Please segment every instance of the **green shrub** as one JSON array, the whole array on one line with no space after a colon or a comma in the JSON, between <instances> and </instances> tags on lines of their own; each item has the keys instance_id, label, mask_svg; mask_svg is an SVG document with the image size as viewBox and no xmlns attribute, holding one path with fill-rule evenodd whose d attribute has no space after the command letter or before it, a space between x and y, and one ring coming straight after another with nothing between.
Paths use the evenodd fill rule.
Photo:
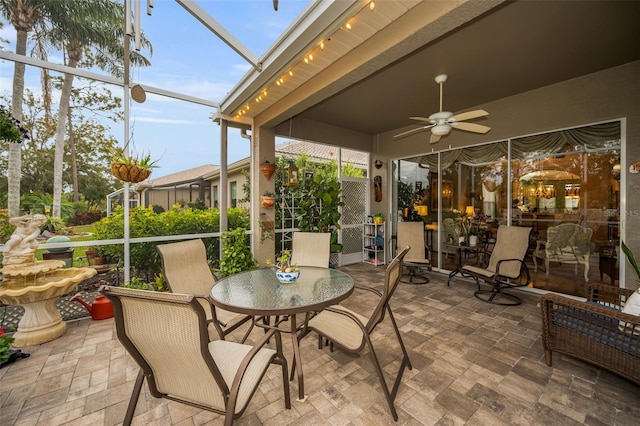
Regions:
<instances>
[{"instance_id":1,"label":"green shrub","mask_svg":"<svg viewBox=\"0 0 640 426\"><path fill-rule=\"evenodd\" d=\"M220 273L221 277L229 276L247 270L255 269L260 265L254 259L250 249L250 241L245 228L236 228L236 229L224 232L222 235L223 251L222 259L220 261Z\"/></svg>"},{"instance_id":2,"label":"green shrub","mask_svg":"<svg viewBox=\"0 0 640 426\"><path fill-rule=\"evenodd\" d=\"M130 210L130 238L139 238L144 237L219 232L219 209L204 210L182 209L177 206L166 212L162 213L155 213L152 207L146 208L134 208ZM130 263L132 267L155 274L161 271L161 261L156 249L157 242L131 243L130 250ZM113 214L95 223L94 239L119 239L124 237L124 211L123 207L117 207ZM243 227L248 228L250 221L249 213L246 209L238 208L228 209L228 218L229 228ZM219 258L219 244L217 238L207 238L203 239L209 259L216 265ZM124 245L110 245L102 247L102 251L106 256L116 259L124 259Z\"/></svg>"},{"instance_id":3,"label":"green shrub","mask_svg":"<svg viewBox=\"0 0 640 426\"><path fill-rule=\"evenodd\" d=\"M3 244L7 242L16 227L9 223L9 217L7 211L0 211L0 243Z\"/></svg>"}]
</instances>

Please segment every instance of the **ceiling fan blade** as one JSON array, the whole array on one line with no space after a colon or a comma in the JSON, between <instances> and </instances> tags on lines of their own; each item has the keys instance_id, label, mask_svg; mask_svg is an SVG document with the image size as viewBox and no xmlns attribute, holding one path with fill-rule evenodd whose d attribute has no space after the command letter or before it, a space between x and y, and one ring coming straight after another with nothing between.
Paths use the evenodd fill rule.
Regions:
<instances>
[{"instance_id":1,"label":"ceiling fan blade","mask_svg":"<svg viewBox=\"0 0 640 426\"><path fill-rule=\"evenodd\" d=\"M430 138L430 142L431 144L439 142L441 138L441 136L437 135L431 134Z\"/></svg>"},{"instance_id":2,"label":"ceiling fan blade","mask_svg":"<svg viewBox=\"0 0 640 426\"><path fill-rule=\"evenodd\" d=\"M394 135L393 138L396 139L408 136L412 134L420 132L432 127L432 126L428 125L430 126L423 126L403 132L399 134Z\"/></svg>"},{"instance_id":3,"label":"ceiling fan blade","mask_svg":"<svg viewBox=\"0 0 640 426\"><path fill-rule=\"evenodd\" d=\"M431 118L423 117L409 117L410 119L420 121L429 123L434 124L435 124L435 120L429 119Z\"/></svg>"},{"instance_id":4,"label":"ceiling fan blade","mask_svg":"<svg viewBox=\"0 0 640 426\"><path fill-rule=\"evenodd\" d=\"M457 114L449 118L449 121L463 121L477 118L482 117L489 115L489 113L483 110L473 110L475 111L470 111Z\"/></svg>"},{"instance_id":5,"label":"ceiling fan blade","mask_svg":"<svg viewBox=\"0 0 640 426\"><path fill-rule=\"evenodd\" d=\"M488 132L491 128L490 127L473 123L459 122L452 122L448 124L457 129L466 131L471 132L484 134Z\"/></svg>"}]
</instances>

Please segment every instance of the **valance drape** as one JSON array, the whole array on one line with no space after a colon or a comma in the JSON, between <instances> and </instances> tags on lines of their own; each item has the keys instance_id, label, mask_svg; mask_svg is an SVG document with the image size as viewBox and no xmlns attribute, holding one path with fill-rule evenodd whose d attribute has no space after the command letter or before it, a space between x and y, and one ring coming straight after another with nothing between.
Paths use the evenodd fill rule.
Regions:
<instances>
[{"instance_id":1,"label":"valance drape","mask_svg":"<svg viewBox=\"0 0 640 426\"><path fill-rule=\"evenodd\" d=\"M534 155L548 155L561 152L565 152L569 146L578 151L585 151L605 148L609 145L614 146L619 146L621 133L620 128L620 121L606 123L578 128L558 131L544 134L512 139L512 158L520 160L525 159L529 156Z\"/></svg>"},{"instance_id":2,"label":"valance drape","mask_svg":"<svg viewBox=\"0 0 640 426\"><path fill-rule=\"evenodd\" d=\"M606 123L512 139L511 145L512 159L521 160L526 159L531 156L549 155L566 151L568 147L578 151L587 151L610 147L619 147L621 132L619 121ZM441 165L444 170L457 162L471 166L475 166L494 163L508 154L508 141L494 143L474 146L441 152ZM406 161L419 163L423 167L436 171L438 158L436 153L406 159Z\"/></svg>"}]
</instances>

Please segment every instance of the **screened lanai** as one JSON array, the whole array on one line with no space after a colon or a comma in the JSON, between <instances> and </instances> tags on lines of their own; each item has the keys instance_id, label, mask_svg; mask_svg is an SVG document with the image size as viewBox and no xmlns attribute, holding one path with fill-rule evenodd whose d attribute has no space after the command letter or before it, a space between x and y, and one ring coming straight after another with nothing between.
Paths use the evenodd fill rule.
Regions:
<instances>
[{"instance_id":1,"label":"screened lanai","mask_svg":"<svg viewBox=\"0 0 640 426\"><path fill-rule=\"evenodd\" d=\"M269 43L266 38L254 49L248 48L244 31L233 16L236 11L230 3L160 2L151 6L130 1L132 47L138 33L142 38L140 54L145 54L145 37L159 37L155 26L168 16L180 16L184 31L177 31L175 38L185 43L220 47L233 53L241 72L225 93L209 92L206 85L181 84L182 91L154 85L154 72L162 71L162 62L146 67L131 66L124 80L97 73L95 67L87 71L2 50L4 64L23 63L36 72L42 67L56 73L66 72L107 84L124 102L124 126L115 137L121 145L140 150L152 150L168 173L174 160L187 156L219 163L222 177L234 154L251 158L251 198L256 199L274 185L258 174L258 164L274 157L273 148L277 137L312 141L371 153L371 166L377 161L382 167L370 171L369 194L373 195L373 178L380 176L384 195L379 202L371 195L365 213L383 213L387 219L387 235L394 236L392 223L398 219L394 162L437 154L445 155L475 145L499 145L501 141L595 125L609 119L620 123L620 176L614 209L619 211L616 233L634 249L639 237L626 231L637 216L626 213L635 211L635 200L624 197L634 175L627 173L635 155L633 141L637 136L637 86L633 77L638 65L637 2L594 2L533 4L529 2L366 2L281 2L276 12L268 1L257 14L286 14L283 31ZM432 79L443 72L448 75L440 102L454 112L484 108L489 114L477 121L492 129L484 135L455 130L435 144L429 144L427 131L399 139L393 136L413 128L409 116L427 116L438 109L438 86ZM152 99L172 101L174 114L197 118L199 124L180 117L165 133L174 137L160 152L144 135L153 126L154 118L146 113ZM184 76L191 77L187 68L214 66L216 51L202 46L199 56L183 60ZM253 232L253 251L258 260L273 256L275 249ZM130 88L140 86L150 98L147 104L132 100ZM252 202L250 229L257 229L263 209ZM576 20L585 23L558 38L560 30ZM175 142L185 138L198 141L194 149ZM520 180L508 195L519 200ZM225 200L229 185L220 185L220 200ZM620 269L620 285L626 285L624 261ZM226 226L225 209L221 204L221 231ZM393 239L388 238L388 253L394 253ZM166 124L172 122L158 115L155 120ZM476 66L480 56L487 66ZM565 52L572 52L573 60L566 59ZM503 208L509 221L510 208ZM193 129L205 127L205 134Z\"/></svg>"},{"instance_id":2,"label":"screened lanai","mask_svg":"<svg viewBox=\"0 0 640 426\"><path fill-rule=\"evenodd\" d=\"M635 254L640 252L640 202L637 193L640 165L640 1L531 2L527 1L227 1L125 1L119 1L122 25L111 37L132 53L150 58L149 66L106 60L88 44L81 61L73 63L46 23L19 34L3 14L0 56L2 101L27 123L40 123L30 141L22 144L22 180L53 182L53 176L38 173L46 161L32 158L36 138L53 158L55 136L46 127L40 70L51 71L54 104L60 107L65 77L74 76L71 113L57 118L72 121L75 132L62 137L69 144L73 139L79 156L92 157L78 173L79 184L62 184L65 194L86 185L95 170L108 167L108 155L96 147L106 145L150 155L159 161L151 176L157 178L204 165L218 166L219 186L211 185L210 200L220 200L215 219L196 231L152 236L137 214L134 184L110 183L122 196L122 233L113 238L91 241L95 245L124 247L122 261L113 266L120 284L135 275L133 258L145 243L156 257L155 244L197 237L218 242L222 232L240 222L247 227L252 254L262 267L282 249L277 239L263 238L277 215L257 201L267 192L280 192L283 185L259 172L262 164L276 161L275 144L290 140L325 144L339 157L344 149L368 156L367 169L353 191L342 194L358 201L341 233L362 233L367 216L383 215L382 253L386 262L395 256L398 221L422 221L432 270L424 273L432 280L423 286L400 285L392 306L415 368L404 377L396 402L401 422L437 423L634 424L637 417L637 385L623 376L569 355L554 354L554 367L545 365L539 303L541 294L564 293L583 301L588 284L602 284L618 289L637 289L634 271L619 251L623 240ZM5 392L0 418L19 423L120 424L138 367L116 340L113 321L71 321L65 336L33 348L31 359L20 360L32 375L13 366L0 374ZM258 424L391 423L387 403L365 359L319 349L313 338L302 341L310 400L284 410L279 376L269 374L241 421ZM489 244L495 227L515 225L533 228L525 261L533 275L532 285L518 290L523 305L505 308L474 299L475 283L459 276L447 283L458 258L470 263L485 263L479 252L460 258L445 245L453 235L444 223L453 217L482 229ZM544 248L550 227L570 223L589 229L587 261L581 263L545 262ZM152 399L145 386L135 420L144 423L221 422L220 416ZM384 266L365 258L340 270L360 285L378 285L384 281ZM434 113L462 114L480 110L487 112L466 121L490 128L482 134L425 122ZM231 205L242 189L230 168L248 158L250 206L245 219ZM373 343L381 346L384 374L398 366L388 347L394 329L383 326ZM15 110L12 77L26 67L22 111ZM81 95L89 92L106 97L116 113L100 111ZM86 242L40 243L39 250L85 246ZM0 181L9 188L14 176L0 166ZM368 304L354 298L346 301L356 310ZM101 138L88 138L80 131L91 127ZM53 51L37 43L48 33ZM408 189L410 203L401 203L400 188ZM9 147L0 157L0 165L9 164ZM107 20L82 18L95 26ZM290 357L292 341L286 339L286 357ZM248 341L260 340L260 329ZM431 132L444 132L436 142ZM443 85L434 80L447 74ZM9 1L0 2L4 14Z\"/></svg>"}]
</instances>

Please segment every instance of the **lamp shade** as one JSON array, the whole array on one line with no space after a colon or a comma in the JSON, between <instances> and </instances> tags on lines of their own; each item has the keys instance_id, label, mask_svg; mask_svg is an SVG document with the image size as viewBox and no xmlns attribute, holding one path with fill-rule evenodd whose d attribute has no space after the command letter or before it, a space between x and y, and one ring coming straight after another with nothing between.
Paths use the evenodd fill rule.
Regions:
<instances>
[{"instance_id":1,"label":"lamp shade","mask_svg":"<svg viewBox=\"0 0 640 426\"><path fill-rule=\"evenodd\" d=\"M473 206L466 206L465 213L468 217L470 217L474 216L475 211Z\"/></svg>"},{"instance_id":2,"label":"lamp shade","mask_svg":"<svg viewBox=\"0 0 640 426\"><path fill-rule=\"evenodd\" d=\"M414 208L419 216L426 216L428 213L428 209L426 205L415 205Z\"/></svg>"}]
</instances>

